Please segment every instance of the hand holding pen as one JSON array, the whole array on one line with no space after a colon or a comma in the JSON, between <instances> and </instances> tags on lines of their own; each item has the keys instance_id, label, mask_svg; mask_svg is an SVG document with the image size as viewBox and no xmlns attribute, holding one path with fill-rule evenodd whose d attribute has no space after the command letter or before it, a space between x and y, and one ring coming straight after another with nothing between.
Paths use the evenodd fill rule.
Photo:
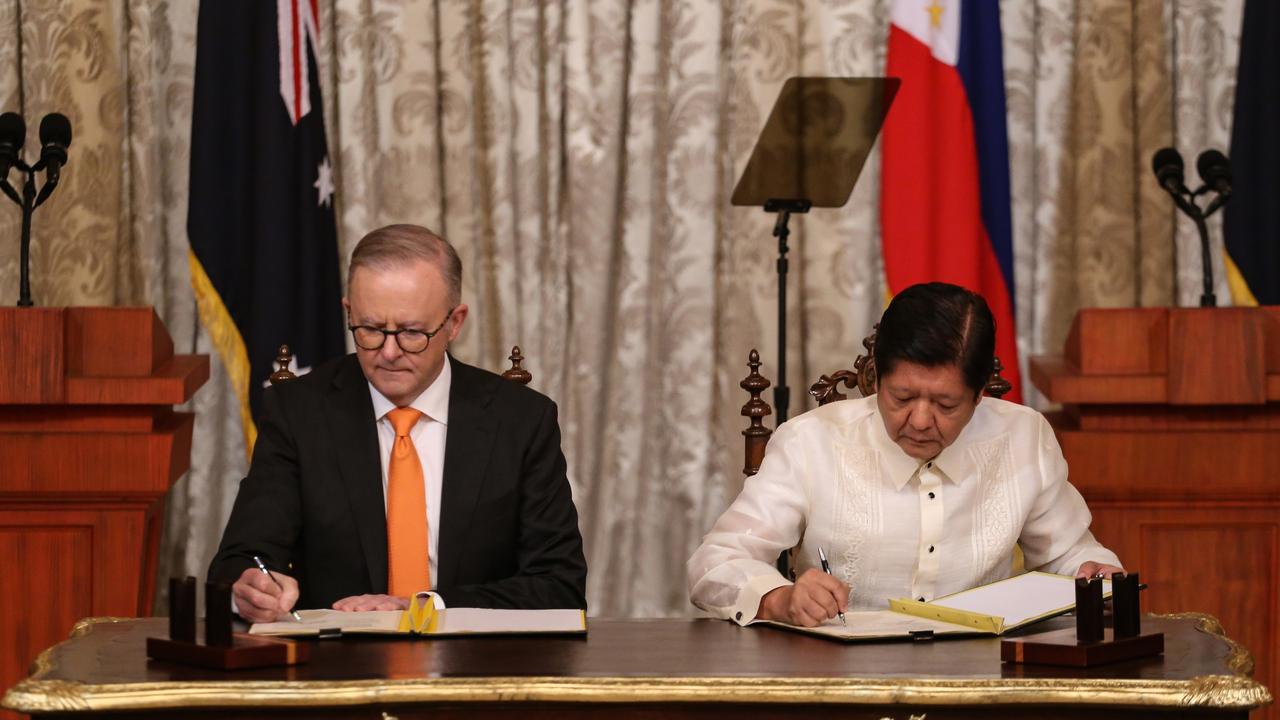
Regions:
<instances>
[{"instance_id":1,"label":"hand holding pen","mask_svg":"<svg viewBox=\"0 0 1280 720\"><path fill-rule=\"evenodd\" d=\"M265 575L283 592L285 588L270 571L259 557L255 555L253 558L259 570ZM295 610L290 609L289 613L295 621L300 622L302 621L300 614Z\"/></svg>"},{"instance_id":2,"label":"hand holding pen","mask_svg":"<svg viewBox=\"0 0 1280 720\"><path fill-rule=\"evenodd\" d=\"M825 574L832 575L832 573L825 552L822 547L818 547L818 551L822 569ZM842 623L847 626L846 618L843 611L838 611L838 616Z\"/></svg>"},{"instance_id":3,"label":"hand holding pen","mask_svg":"<svg viewBox=\"0 0 1280 720\"><path fill-rule=\"evenodd\" d=\"M756 619L778 621L802 627L815 627L838 615L844 620L843 614L848 604L849 588L834 576L818 568L811 567L798 577L794 584L784 584L766 593L761 599ZM824 552L819 556L826 558Z\"/></svg>"},{"instance_id":4,"label":"hand holding pen","mask_svg":"<svg viewBox=\"0 0 1280 720\"><path fill-rule=\"evenodd\" d=\"M290 612L299 597L298 581L287 575L270 572L259 557L253 557L256 567L247 567L233 585L232 590L238 614L247 621L255 623L276 621L282 612L290 613L296 621L301 617L295 612Z\"/></svg>"}]
</instances>

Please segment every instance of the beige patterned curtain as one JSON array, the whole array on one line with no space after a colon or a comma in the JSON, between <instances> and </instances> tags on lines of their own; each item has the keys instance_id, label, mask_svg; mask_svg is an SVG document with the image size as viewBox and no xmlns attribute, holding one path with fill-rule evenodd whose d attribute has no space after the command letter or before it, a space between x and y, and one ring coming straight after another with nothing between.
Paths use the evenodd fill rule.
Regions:
<instances>
[{"instance_id":1,"label":"beige patterned curtain","mask_svg":"<svg viewBox=\"0 0 1280 720\"><path fill-rule=\"evenodd\" d=\"M369 228L391 222L420 222L447 234L462 252L472 320L454 352L467 361L498 370L513 343L523 345L538 388L560 403L565 450L587 545L592 614L646 616L688 613L683 564L703 533L740 487L742 378L751 346L774 364L775 242L763 211L729 207L727 199L782 82L792 75L873 75L883 71L888 0L592 1L322 0L321 61L331 148L336 148L340 235L345 255ZM1199 245L1149 178L1153 149L1175 143L1186 153L1228 144L1241 0L1040 1L1003 3L1015 237L1019 343L1024 356L1059 349L1073 312L1081 306L1194 304L1199 292ZM0 0L0 110L19 110L32 125L27 155L35 155L35 124L45 111L66 112L76 132L62 189L36 215L32 274L38 304L154 304L183 351L211 352L196 320L186 267L186 191L196 0ZM816 211L793 222L789 366L795 409L815 375L850 364L880 307L883 290L877 231L878 161L874 156L846 208ZM246 462L234 403L216 355L213 378L192 403L198 415L192 468L170 495L161 573L204 573ZM0 217L0 300L17 299L17 209L9 206Z\"/></svg>"}]
</instances>

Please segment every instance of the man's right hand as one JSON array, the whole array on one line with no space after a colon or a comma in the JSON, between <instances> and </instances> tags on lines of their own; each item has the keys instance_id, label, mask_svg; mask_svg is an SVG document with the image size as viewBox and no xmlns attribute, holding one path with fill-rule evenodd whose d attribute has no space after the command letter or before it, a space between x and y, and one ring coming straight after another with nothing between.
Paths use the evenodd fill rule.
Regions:
<instances>
[{"instance_id":1,"label":"man's right hand","mask_svg":"<svg viewBox=\"0 0 1280 720\"><path fill-rule=\"evenodd\" d=\"M246 569L232 587L232 591L240 617L253 623L272 622L292 610L299 597L298 583L294 578L277 572L273 572L274 580L254 567Z\"/></svg>"},{"instance_id":2,"label":"man's right hand","mask_svg":"<svg viewBox=\"0 0 1280 720\"><path fill-rule=\"evenodd\" d=\"M811 568L801 575L793 585L783 585L763 595L757 615L757 619L778 621L804 627L814 627L847 610L849 588L834 577L816 568Z\"/></svg>"}]
</instances>

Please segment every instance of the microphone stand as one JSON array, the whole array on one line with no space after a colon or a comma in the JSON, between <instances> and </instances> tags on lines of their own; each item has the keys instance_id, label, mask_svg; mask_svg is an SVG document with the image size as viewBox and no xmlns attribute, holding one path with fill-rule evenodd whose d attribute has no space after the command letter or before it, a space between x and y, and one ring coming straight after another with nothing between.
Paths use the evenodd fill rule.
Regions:
<instances>
[{"instance_id":1,"label":"microphone stand","mask_svg":"<svg viewBox=\"0 0 1280 720\"><path fill-rule=\"evenodd\" d=\"M1213 274L1210 255L1210 247L1206 216L1200 211L1191 217L1195 223L1200 239L1202 266L1203 287L1200 302L1200 307L1216 307L1216 300L1213 285Z\"/></svg>"},{"instance_id":2,"label":"microphone stand","mask_svg":"<svg viewBox=\"0 0 1280 720\"><path fill-rule=\"evenodd\" d=\"M1194 221L1199 236L1201 251L1203 286L1199 307L1216 307L1216 297L1213 286L1213 274L1211 260L1209 234L1206 219L1224 205L1230 197L1230 192L1219 191L1216 197L1203 211L1195 201L1196 197L1210 191L1206 185L1193 192L1186 190L1179 181L1178 187L1164 186L1173 198L1177 208Z\"/></svg>"},{"instance_id":3,"label":"microphone stand","mask_svg":"<svg viewBox=\"0 0 1280 720\"><path fill-rule=\"evenodd\" d=\"M31 297L29 267L31 224L34 209L46 201L56 187L56 182L47 182L37 193L35 174L44 168L43 162L39 162L34 166L30 166L19 157L12 166L25 174L21 195L15 190L6 177L0 180L0 190L21 208L22 216L20 242L20 294L17 307L32 307L34 304Z\"/></svg>"}]
</instances>

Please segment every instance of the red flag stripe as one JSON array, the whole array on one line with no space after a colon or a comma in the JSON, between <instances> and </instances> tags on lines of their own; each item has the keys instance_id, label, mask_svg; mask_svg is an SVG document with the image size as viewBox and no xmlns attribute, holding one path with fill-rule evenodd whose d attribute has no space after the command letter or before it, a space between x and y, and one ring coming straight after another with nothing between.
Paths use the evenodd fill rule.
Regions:
<instances>
[{"instance_id":1,"label":"red flag stripe","mask_svg":"<svg viewBox=\"0 0 1280 720\"><path fill-rule=\"evenodd\" d=\"M1006 399L1019 403L1022 398L1016 346L1016 329L1009 289L1005 286L998 259L981 217L977 152L971 110L957 69L934 58L929 47L896 26L890 26L887 75L904 79L883 132L882 193L882 240L886 275L892 293L919 282L940 281L961 285L985 296L997 323L997 353L1005 367L1003 374L1014 387Z\"/></svg>"}]
</instances>

